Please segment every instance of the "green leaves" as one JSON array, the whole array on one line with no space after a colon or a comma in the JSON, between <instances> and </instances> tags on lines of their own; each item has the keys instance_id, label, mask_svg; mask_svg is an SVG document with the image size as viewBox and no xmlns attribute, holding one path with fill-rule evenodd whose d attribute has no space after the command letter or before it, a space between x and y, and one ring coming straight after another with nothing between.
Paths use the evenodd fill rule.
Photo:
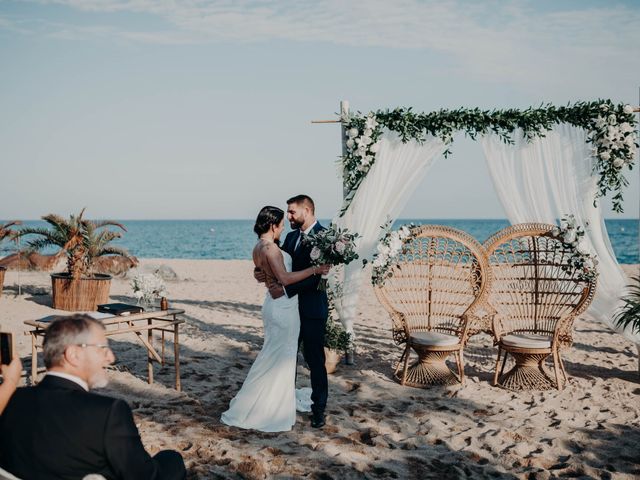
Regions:
<instances>
[{"instance_id":1,"label":"green leaves","mask_svg":"<svg viewBox=\"0 0 640 480\"><path fill-rule=\"evenodd\" d=\"M324 347L338 351L346 351L352 347L351 333L345 331L342 325L329 318L326 324L324 343Z\"/></svg>"},{"instance_id":2,"label":"green leaves","mask_svg":"<svg viewBox=\"0 0 640 480\"><path fill-rule=\"evenodd\" d=\"M380 110L364 115L360 112L350 117L345 125L346 130L353 128L363 131L367 117L373 117L378 123L373 135L377 140L384 128L397 133L405 144L412 139L422 144L430 135L441 139L447 147L444 153L445 158L452 152L451 147L455 133L462 132L474 141L481 134L494 133L506 144L514 144L512 136L516 129L522 129L524 137L527 141L544 136L557 124L565 123L587 130L588 142L594 144L594 174L599 175L598 190L594 202L611 192L616 193L612 198L614 211L623 212L623 190L629 183L621 172L624 165L632 169L635 151L638 147L636 135L637 122L630 107L607 100L599 99L591 102L578 102L564 106L541 104L538 108L529 107L525 109L483 110L476 108L443 109L426 113L416 113L410 108L396 108L392 110ZM344 181L349 191L343 203L341 215L346 211L362 181L375 161L375 158L363 166L358 157L350 153L343 158ZM602 123L602 116L607 117L607 123Z\"/></svg>"},{"instance_id":3,"label":"green leaves","mask_svg":"<svg viewBox=\"0 0 640 480\"><path fill-rule=\"evenodd\" d=\"M628 286L629 290L627 296L621 298L624 303L624 305L614 318L617 325L624 329L630 326L631 332L640 333L640 276L636 276L631 279L633 283Z\"/></svg>"}]
</instances>

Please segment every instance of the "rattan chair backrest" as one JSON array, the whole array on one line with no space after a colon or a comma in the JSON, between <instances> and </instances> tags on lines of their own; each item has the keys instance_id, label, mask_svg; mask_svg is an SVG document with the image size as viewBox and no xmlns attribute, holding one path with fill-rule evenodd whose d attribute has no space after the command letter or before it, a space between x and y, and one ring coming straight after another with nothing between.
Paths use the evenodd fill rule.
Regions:
<instances>
[{"instance_id":1,"label":"rattan chair backrest","mask_svg":"<svg viewBox=\"0 0 640 480\"><path fill-rule=\"evenodd\" d=\"M573 319L587 308L593 297L597 281L580 278L577 270L570 267L569 261L574 251L564 246L563 242L551 236L554 225L529 223L510 226L496 233L484 243L493 275L493 282L488 297L488 303L496 312L493 325L496 338L509 333L532 333L553 335L558 332L560 342L570 344Z\"/></svg>"},{"instance_id":2,"label":"rattan chair backrest","mask_svg":"<svg viewBox=\"0 0 640 480\"><path fill-rule=\"evenodd\" d=\"M424 225L415 230L413 235L404 241L404 249L392 266L393 275L385 281L384 285L376 287L376 295L394 320L394 339L398 342L404 341L410 332L432 330L465 337L469 324L467 318L472 316L474 306L482 304L490 279L490 272L482 245L470 235L458 229L436 225Z\"/></svg>"}]
</instances>

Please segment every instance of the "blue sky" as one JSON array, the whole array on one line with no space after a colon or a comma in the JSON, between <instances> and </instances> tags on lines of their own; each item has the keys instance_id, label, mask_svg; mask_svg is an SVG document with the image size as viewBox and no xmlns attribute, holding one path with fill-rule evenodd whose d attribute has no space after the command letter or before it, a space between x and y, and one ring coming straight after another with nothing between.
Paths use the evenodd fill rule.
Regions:
<instances>
[{"instance_id":1,"label":"blue sky","mask_svg":"<svg viewBox=\"0 0 640 480\"><path fill-rule=\"evenodd\" d=\"M353 109L365 111L406 105L422 111L458 106L502 108L605 98L637 105L639 84L640 12L637 2L596 1L436 2L414 0L346 2L75 0L14 2L0 0L0 218L33 219L50 212L69 214L86 206L89 218L252 218L263 204L283 205L287 197L304 191L314 197L321 217L332 217L339 207L341 188L334 163L341 151L338 125L311 125L310 120L333 118L341 99L348 99ZM480 146L461 137L453 144L453 155L436 163L403 213L404 217L437 218L501 218L505 216L493 190ZM639 217L640 189L637 168L628 175L631 183L625 194L625 218Z\"/></svg>"}]
</instances>

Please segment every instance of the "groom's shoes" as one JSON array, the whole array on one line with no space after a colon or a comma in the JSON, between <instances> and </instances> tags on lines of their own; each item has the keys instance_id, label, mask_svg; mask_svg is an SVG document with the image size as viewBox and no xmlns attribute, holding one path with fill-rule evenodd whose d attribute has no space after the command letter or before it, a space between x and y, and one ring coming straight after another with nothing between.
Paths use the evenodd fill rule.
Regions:
<instances>
[{"instance_id":1,"label":"groom's shoes","mask_svg":"<svg viewBox=\"0 0 640 480\"><path fill-rule=\"evenodd\" d=\"M314 413L311 417L311 427L314 428L322 428L325 424L325 416L323 413L317 414Z\"/></svg>"}]
</instances>

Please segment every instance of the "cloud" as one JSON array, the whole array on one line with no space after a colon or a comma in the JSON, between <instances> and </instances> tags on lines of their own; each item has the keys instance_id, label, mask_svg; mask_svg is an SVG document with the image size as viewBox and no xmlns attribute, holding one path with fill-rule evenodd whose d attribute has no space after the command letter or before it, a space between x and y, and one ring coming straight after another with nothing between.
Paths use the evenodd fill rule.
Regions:
<instances>
[{"instance_id":1,"label":"cloud","mask_svg":"<svg viewBox=\"0 0 640 480\"><path fill-rule=\"evenodd\" d=\"M371 0L359 2L301 0L292 2L235 0L208 1L136 0L41 0L37 3L80 11L102 23L109 18L116 23L115 17L103 14L129 13L164 21L168 27L158 30L126 30L116 24L91 28L83 25L50 25L49 35L67 38L80 38L90 35L118 37L127 41L161 44L226 43L251 43L275 40L324 43L354 47L377 47L428 51L450 58L458 73L470 74L480 79L492 81L499 80L533 86L537 83L560 82L592 75L595 63L602 73L619 69L622 81L638 79L638 67L631 67L639 39L640 10L619 4L610 4L600 7L544 11L534 2L483 2L400 0ZM0 29L8 27L5 19L0 18Z\"/></svg>"}]
</instances>

